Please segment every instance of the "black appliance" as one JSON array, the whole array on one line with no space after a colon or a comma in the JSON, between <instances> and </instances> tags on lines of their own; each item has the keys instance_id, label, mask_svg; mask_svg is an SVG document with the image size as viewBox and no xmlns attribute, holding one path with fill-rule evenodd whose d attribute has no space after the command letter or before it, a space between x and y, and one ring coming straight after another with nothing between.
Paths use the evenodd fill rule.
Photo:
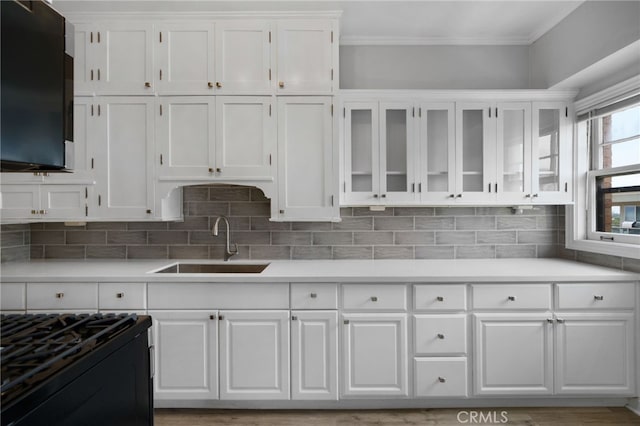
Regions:
<instances>
[{"instance_id":1,"label":"black appliance","mask_svg":"<svg viewBox=\"0 0 640 426\"><path fill-rule=\"evenodd\" d=\"M1 85L0 90L0 158L2 171L65 171L65 139L72 142L73 112L73 60L65 51L65 19L42 0L27 1L23 0L2 0L0 4L1 9L0 28L1 35L0 64Z\"/></svg>"},{"instance_id":2,"label":"black appliance","mask_svg":"<svg viewBox=\"0 0 640 426\"><path fill-rule=\"evenodd\" d=\"M1 426L84 426L132 426L153 425L153 392L148 329L151 325L151 317L133 314L18 314L0 316Z\"/></svg>"}]
</instances>

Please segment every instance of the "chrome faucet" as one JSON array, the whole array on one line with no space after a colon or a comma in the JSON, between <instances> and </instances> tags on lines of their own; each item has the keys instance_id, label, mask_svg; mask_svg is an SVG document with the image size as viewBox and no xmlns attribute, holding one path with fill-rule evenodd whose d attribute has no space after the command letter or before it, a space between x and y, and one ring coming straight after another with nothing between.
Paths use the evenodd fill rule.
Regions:
<instances>
[{"instance_id":1,"label":"chrome faucet","mask_svg":"<svg viewBox=\"0 0 640 426\"><path fill-rule=\"evenodd\" d=\"M218 236L219 230L219 223L222 219L226 224L226 246L224 256L224 261L228 261L232 256L238 254L238 249L237 244L233 244L233 249L231 248L230 241L230 226L228 218L223 215L217 218L213 226L212 231L212 236Z\"/></svg>"}]
</instances>

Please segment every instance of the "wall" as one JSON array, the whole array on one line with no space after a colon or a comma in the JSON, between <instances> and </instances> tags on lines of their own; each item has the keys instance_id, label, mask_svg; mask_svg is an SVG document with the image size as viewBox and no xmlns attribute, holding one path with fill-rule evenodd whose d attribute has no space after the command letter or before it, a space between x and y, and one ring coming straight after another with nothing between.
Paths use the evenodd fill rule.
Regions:
<instances>
[{"instance_id":1,"label":"wall","mask_svg":"<svg viewBox=\"0 0 640 426\"><path fill-rule=\"evenodd\" d=\"M30 252L30 226L27 224L12 224L10 225L0 225L0 260L2 263L7 262L29 260Z\"/></svg>"},{"instance_id":2,"label":"wall","mask_svg":"<svg viewBox=\"0 0 640 426\"><path fill-rule=\"evenodd\" d=\"M340 46L340 89L527 89L529 84L528 56L529 46L355 46Z\"/></svg>"}]
</instances>

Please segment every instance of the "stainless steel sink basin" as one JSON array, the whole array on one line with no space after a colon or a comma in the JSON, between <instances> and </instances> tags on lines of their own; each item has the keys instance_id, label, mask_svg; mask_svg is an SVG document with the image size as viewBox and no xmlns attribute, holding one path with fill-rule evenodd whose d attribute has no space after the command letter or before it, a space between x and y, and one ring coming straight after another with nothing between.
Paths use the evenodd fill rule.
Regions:
<instances>
[{"instance_id":1,"label":"stainless steel sink basin","mask_svg":"<svg viewBox=\"0 0 640 426\"><path fill-rule=\"evenodd\" d=\"M191 273L209 274L224 273L260 273L270 264L238 264L234 263L216 264L204 264L182 263L178 263L154 272L157 273L176 273L180 274Z\"/></svg>"}]
</instances>

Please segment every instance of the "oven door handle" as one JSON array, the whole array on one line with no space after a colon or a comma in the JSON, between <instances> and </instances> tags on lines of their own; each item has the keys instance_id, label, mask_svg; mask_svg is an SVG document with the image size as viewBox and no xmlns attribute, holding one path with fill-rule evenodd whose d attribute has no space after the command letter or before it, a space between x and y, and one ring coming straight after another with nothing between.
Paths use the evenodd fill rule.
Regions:
<instances>
[{"instance_id":1,"label":"oven door handle","mask_svg":"<svg viewBox=\"0 0 640 426\"><path fill-rule=\"evenodd\" d=\"M155 349L153 345L152 344L149 348L150 369L150 378L153 378L155 375Z\"/></svg>"}]
</instances>

